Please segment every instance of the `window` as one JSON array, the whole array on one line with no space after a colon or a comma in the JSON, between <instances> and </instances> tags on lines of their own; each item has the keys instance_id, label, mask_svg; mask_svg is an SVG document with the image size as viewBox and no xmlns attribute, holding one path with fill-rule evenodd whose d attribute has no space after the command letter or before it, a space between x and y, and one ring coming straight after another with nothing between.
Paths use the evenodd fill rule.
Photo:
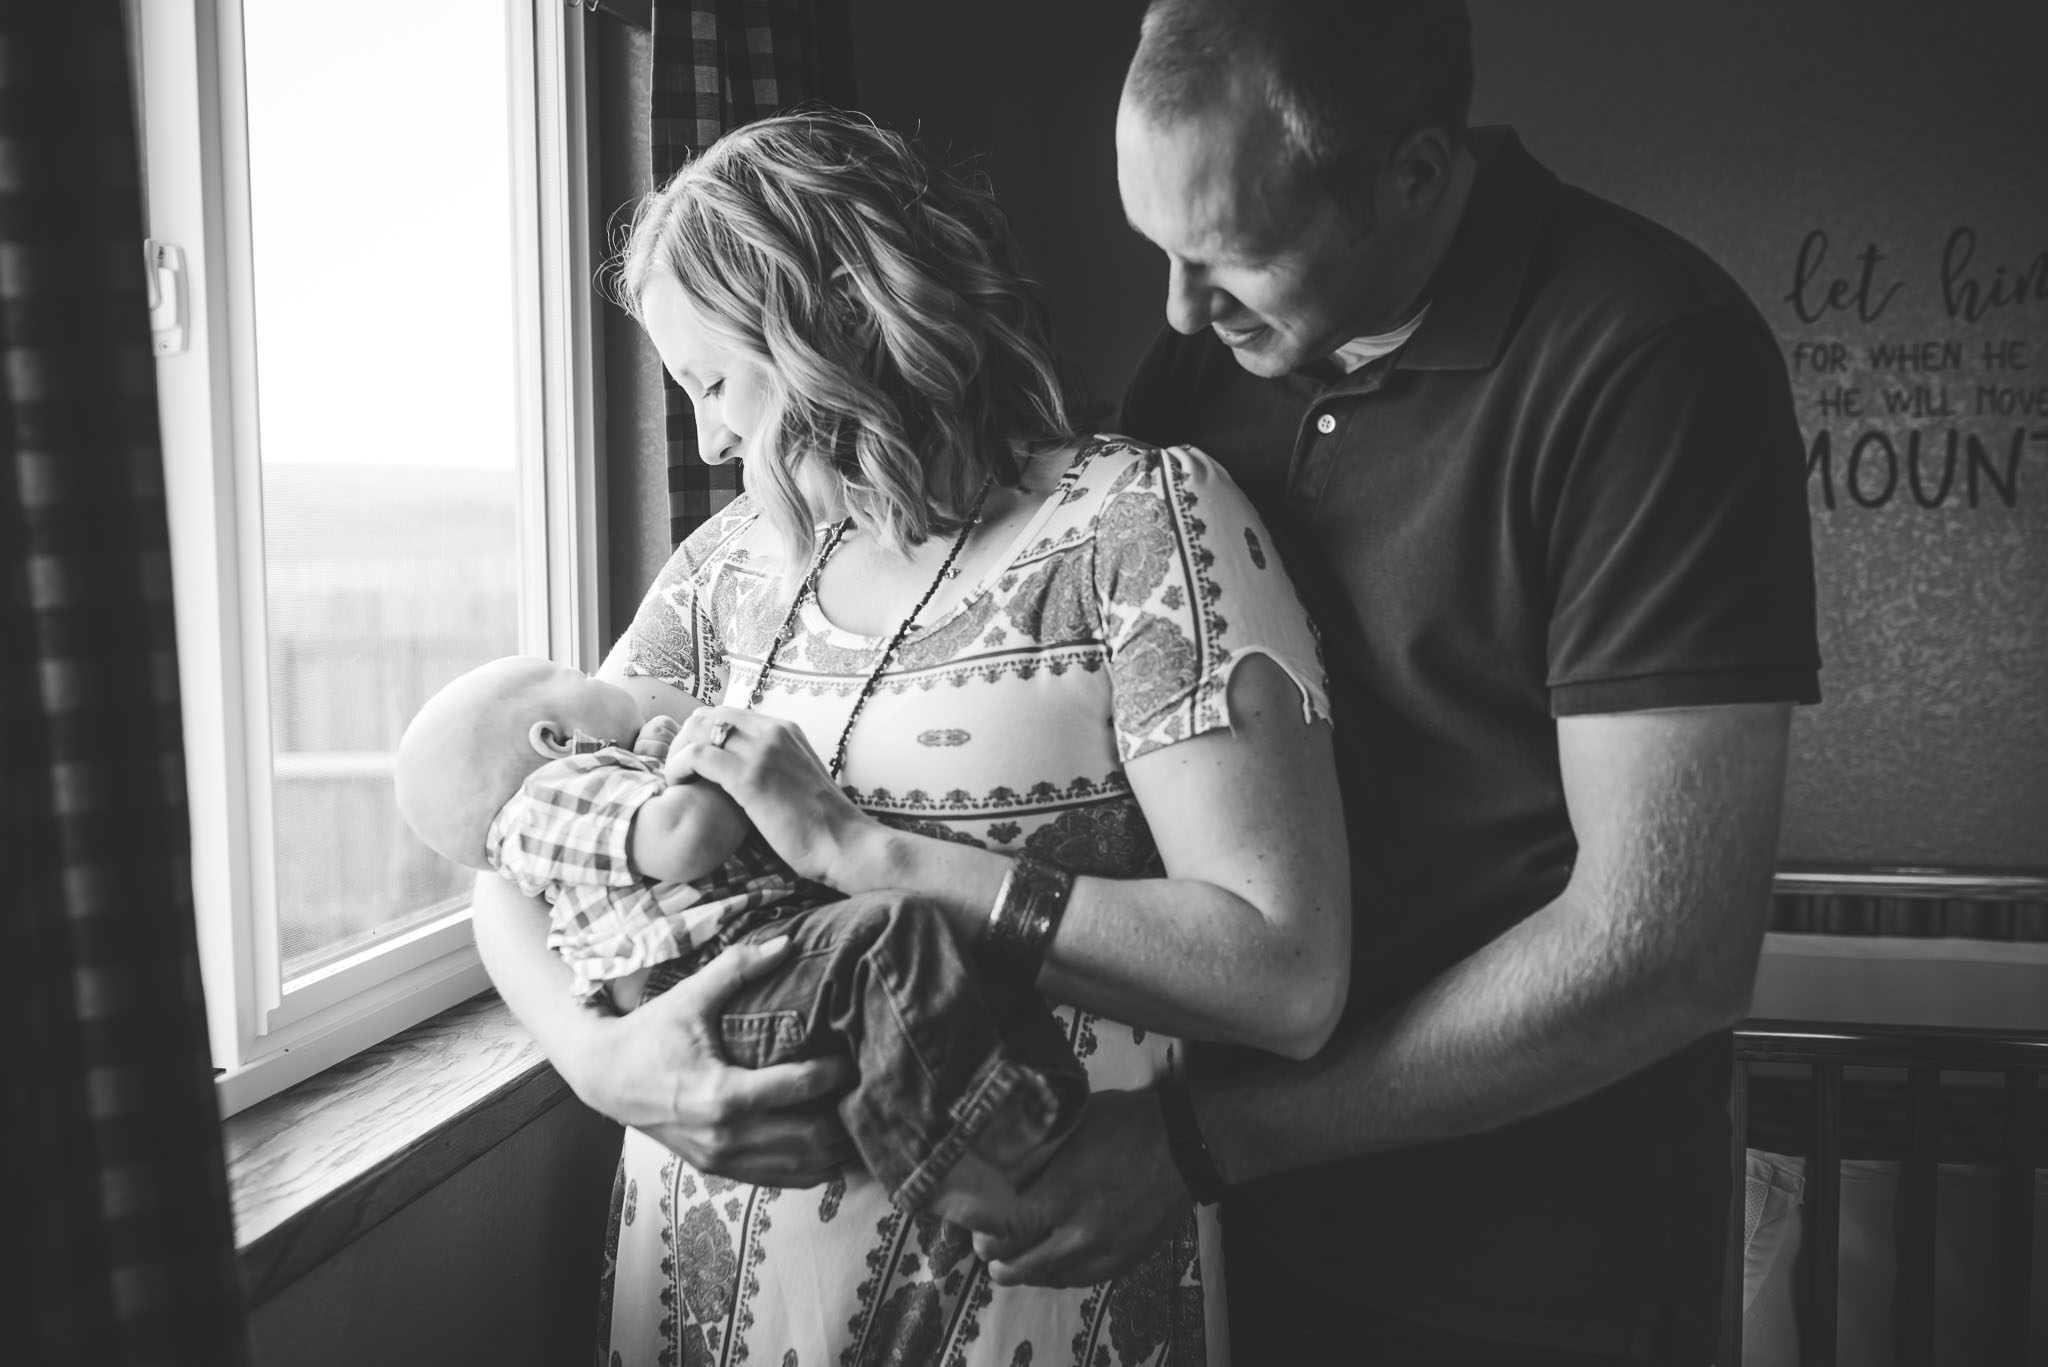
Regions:
<instances>
[{"instance_id":1,"label":"window","mask_svg":"<svg viewBox=\"0 0 2048 1367\"><path fill-rule=\"evenodd\" d=\"M389 779L402 727L433 690L472 664L518 650L594 668L598 658L591 263L580 12L556 0L437 3L374 10L293 0L128 0L139 78L152 289L201 951L224 1113L230 1113L488 986L469 939L467 872L421 847L398 819Z\"/></svg>"}]
</instances>

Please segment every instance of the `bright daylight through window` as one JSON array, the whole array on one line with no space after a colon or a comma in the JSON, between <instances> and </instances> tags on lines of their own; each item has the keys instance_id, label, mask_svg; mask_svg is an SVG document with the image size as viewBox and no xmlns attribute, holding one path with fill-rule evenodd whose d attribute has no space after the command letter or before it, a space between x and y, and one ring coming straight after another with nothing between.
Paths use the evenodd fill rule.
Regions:
<instances>
[{"instance_id":1,"label":"bright daylight through window","mask_svg":"<svg viewBox=\"0 0 2048 1367\"><path fill-rule=\"evenodd\" d=\"M493 656L523 651L592 664L581 562L590 555L586 351L571 317L590 277L580 215L580 37L558 0L423 5L378 12L277 0L130 0L142 80L153 293L194 831L194 881L216 1054L230 1111L484 987L465 923L471 874L423 848L397 817L390 780L396 740L421 702L456 673Z\"/></svg>"},{"instance_id":2,"label":"bright daylight through window","mask_svg":"<svg viewBox=\"0 0 2048 1367\"><path fill-rule=\"evenodd\" d=\"M470 876L421 847L399 820L391 797L390 760L402 725L440 682L476 662L518 650L513 197L506 31L489 6L422 5L407 10L401 42L385 24L336 24L334 11L289 0L244 0L250 203L279 938L286 981L466 898Z\"/></svg>"}]
</instances>

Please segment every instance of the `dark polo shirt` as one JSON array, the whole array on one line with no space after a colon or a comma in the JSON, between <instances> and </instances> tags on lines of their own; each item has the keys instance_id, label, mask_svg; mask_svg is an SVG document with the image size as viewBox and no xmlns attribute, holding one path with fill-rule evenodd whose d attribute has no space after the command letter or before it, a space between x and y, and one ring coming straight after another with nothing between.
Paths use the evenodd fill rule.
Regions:
<instances>
[{"instance_id":1,"label":"dark polo shirt","mask_svg":"<svg viewBox=\"0 0 2048 1367\"><path fill-rule=\"evenodd\" d=\"M1418 331L1402 350L1346 378L1329 371L1265 380L1247 374L1213 335L1160 337L1126 393L1122 430L1153 442L1195 444L1222 461L1263 512L1320 627L1329 672L1357 900L1352 1012L1379 1013L1561 892L1576 858L1557 757L1558 716L1818 697L1812 566L1800 437L1778 343L1739 287L1693 246L1654 224L1556 180L1505 130L1480 130L1476 185ZM1233 1197L1224 1210L1235 1341L1241 1363L1288 1362L1280 1342L1320 1347L1358 1304L1467 1334L1602 1352L1669 1352L1704 1363L1711 1341L1725 1205L1727 1037L1718 1035L1585 1100L1488 1135L1275 1178Z\"/></svg>"}]
</instances>

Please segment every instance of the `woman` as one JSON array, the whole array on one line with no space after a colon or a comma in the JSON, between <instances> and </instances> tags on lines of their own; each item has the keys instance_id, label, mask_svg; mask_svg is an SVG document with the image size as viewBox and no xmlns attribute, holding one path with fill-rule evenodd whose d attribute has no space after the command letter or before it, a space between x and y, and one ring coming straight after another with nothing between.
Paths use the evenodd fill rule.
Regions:
<instances>
[{"instance_id":1,"label":"woman","mask_svg":"<svg viewBox=\"0 0 2048 1367\"><path fill-rule=\"evenodd\" d=\"M1156 1088L1171 1075L1178 1036L1310 1056L1333 1028L1347 986L1349 906L1320 665L1305 614L1250 506L1204 456L1072 434L1042 312L1022 283L1008 232L988 195L928 169L901 139L836 115L770 119L728 134L643 205L621 267L622 296L693 403L703 458L747 460L750 490L677 550L599 674L632 690L649 716L702 702L672 749L671 776L693 772L721 785L795 871L848 893L908 889L968 943L1028 966L1099 1090ZM773 957L742 947L629 1017L577 1007L542 940L547 911L490 878L479 883L476 933L495 982L581 1097L629 1128L614 1205L605 1354L609 1362L1197 1363L1225 1358L1217 1243L1209 1210L1164 1233L1154 1253L1112 1283L1068 1290L995 1285L961 1228L896 1210L848 1155L821 1103L844 1083L844 1064L824 1061L739 1072L717 1055L716 1002ZM1018 880L1032 881L1050 915L1018 916Z\"/></svg>"}]
</instances>

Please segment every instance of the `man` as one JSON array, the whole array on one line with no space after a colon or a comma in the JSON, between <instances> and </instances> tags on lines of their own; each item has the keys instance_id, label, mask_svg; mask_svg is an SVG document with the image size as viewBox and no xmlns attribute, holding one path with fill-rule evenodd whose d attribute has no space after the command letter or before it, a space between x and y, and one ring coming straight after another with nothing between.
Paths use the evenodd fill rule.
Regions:
<instances>
[{"instance_id":1,"label":"man","mask_svg":"<svg viewBox=\"0 0 2048 1367\"><path fill-rule=\"evenodd\" d=\"M977 1241L1004 1281L1085 1282L1131 1258L1191 1200L1222 1187L1235 1362L1559 1363L1711 1361L1726 1210L1728 1027L1746 1013L1769 899L1790 707L1819 697L1800 436L1775 338L1737 287L1696 249L1659 227L1556 181L1505 129L1468 132L1470 30L1456 0L1155 0L1128 76L1116 125L1120 190L1131 225L1167 254L1169 322L1126 394L1124 429L1141 439L1198 444L1225 464L1263 510L1324 633L1357 894L1353 998L1340 1036L1310 1064L1198 1057L1188 1089L1166 1100L1106 1095L1036 1189L1038 1235Z\"/></svg>"}]
</instances>

